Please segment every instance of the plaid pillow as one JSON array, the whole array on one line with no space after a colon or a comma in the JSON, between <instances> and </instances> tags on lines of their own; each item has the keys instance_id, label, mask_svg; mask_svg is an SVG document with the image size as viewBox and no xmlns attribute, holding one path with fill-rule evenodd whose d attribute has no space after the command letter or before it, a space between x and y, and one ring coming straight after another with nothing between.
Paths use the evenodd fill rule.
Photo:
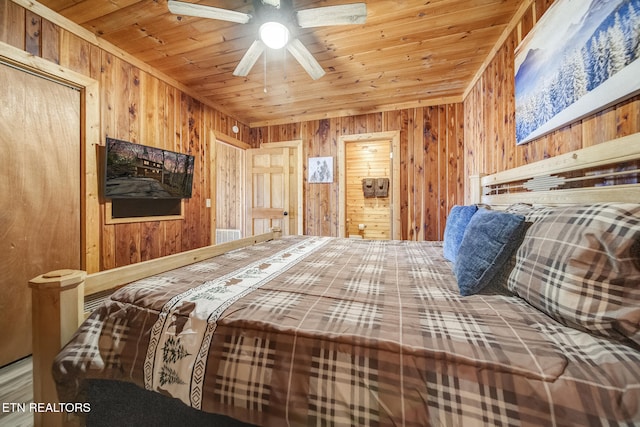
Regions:
<instances>
[{"instance_id":1,"label":"plaid pillow","mask_svg":"<svg viewBox=\"0 0 640 427\"><path fill-rule=\"evenodd\" d=\"M531 223L535 222L544 218L549 215L553 214L553 207L541 205L532 205L521 203L518 203L511 205L505 209L505 212L521 215L525 216L525 221Z\"/></svg>"},{"instance_id":2,"label":"plaid pillow","mask_svg":"<svg viewBox=\"0 0 640 427\"><path fill-rule=\"evenodd\" d=\"M543 312L566 325L607 337L626 338L640 344L640 204L604 203L600 204L545 208L537 211L521 245L516 254L516 264L508 279L509 289Z\"/></svg>"},{"instance_id":3,"label":"plaid pillow","mask_svg":"<svg viewBox=\"0 0 640 427\"><path fill-rule=\"evenodd\" d=\"M524 232L514 238L520 239L516 244L516 248L520 246L525 236L526 230L530 227L532 223L547 216L553 212L551 207L540 205L534 206L530 204L520 203L509 205L505 210L506 213L520 215L525 217ZM516 264L516 259L517 251L514 250L501 269L499 269L491 283L492 288L505 291L512 295L508 285L508 279Z\"/></svg>"}]
</instances>

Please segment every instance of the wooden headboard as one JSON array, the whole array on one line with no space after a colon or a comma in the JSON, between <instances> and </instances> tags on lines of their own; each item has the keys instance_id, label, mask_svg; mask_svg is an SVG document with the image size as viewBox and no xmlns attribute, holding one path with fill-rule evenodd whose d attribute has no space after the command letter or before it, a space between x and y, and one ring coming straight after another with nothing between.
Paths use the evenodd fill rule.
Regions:
<instances>
[{"instance_id":1,"label":"wooden headboard","mask_svg":"<svg viewBox=\"0 0 640 427\"><path fill-rule=\"evenodd\" d=\"M490 175L476 175L471 177L471 187L474 192L471 196L472 203L487 204L498 208L521 202L534 204L557 205L614 201L621 202L640 202L640 132L627 136Z\"/></svg>"}]
</instances>

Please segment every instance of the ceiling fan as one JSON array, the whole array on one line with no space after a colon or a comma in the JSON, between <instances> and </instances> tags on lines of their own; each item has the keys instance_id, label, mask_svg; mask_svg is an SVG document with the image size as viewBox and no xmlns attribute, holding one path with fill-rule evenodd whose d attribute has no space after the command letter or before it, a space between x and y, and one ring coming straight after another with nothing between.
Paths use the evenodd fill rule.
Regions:
<instances>
[{"instance_id":1,"label":"ceiling fan","mask_svg":"<svg viewBox=\"0 0 640 427\"><path fill-rule=\"evenodd\" d=\"M367 14L366 3L356 3L299 10L294 10L291 0L254 0L254 14L250 14L216 7L173 0L168 0L168 7L171 13L182 15L214 19L244 24L256 22L259 26L258 37L249 48L233 72L234 76L246 76L257 60L267 47L274 49L285 47L315 81L326 73L311 53L295 35L297 28L309 28L323 26L361 24L365 22Z\"/></svg>"}]
</instances>

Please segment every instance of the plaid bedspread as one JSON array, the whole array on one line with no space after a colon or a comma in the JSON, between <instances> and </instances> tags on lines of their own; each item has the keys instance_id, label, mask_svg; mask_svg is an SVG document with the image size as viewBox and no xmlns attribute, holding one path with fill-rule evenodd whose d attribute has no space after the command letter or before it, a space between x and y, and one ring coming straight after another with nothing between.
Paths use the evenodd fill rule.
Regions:
<instances>
[{"instance_id":1,"label":"plaid bedspread","mask_svg":"<svg viewBox=\"0 0 640 427\"><path fill-rule=\"evenodd\" d=\"M315 237L291 236L239 250L136 282L119 290L87 319L57 358L53 367L61 401L77 401L85 378L118 379L180 399L189 406L263 426L354 426L591 425L640 425L640 351L618 342L600 338L558 324L517 297L493 294L461 297L439 242L370 241Z\"/></svg>"}]
</instances>

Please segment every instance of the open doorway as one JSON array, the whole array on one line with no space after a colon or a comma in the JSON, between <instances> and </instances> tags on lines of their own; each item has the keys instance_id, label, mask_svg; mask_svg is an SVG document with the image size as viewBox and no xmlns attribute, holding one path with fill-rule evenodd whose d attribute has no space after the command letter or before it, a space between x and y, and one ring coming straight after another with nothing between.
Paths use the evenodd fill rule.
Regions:
<instances>
[{"instance_id":1,"label":"open doorway","mask_svg":"<svg viewBox=\"0 0 640 427\"><path fill-rule=\"evenodd\" d=\"M399 131L392 131L343 136L339 138L338 156L340 160L339 177L340 222L339 236L383 240L401 238L400 202L400 149ZM386 189L379 187L386 185ZM370 185L376 188L368 188Z\"/></svg>"}]
</instances>

